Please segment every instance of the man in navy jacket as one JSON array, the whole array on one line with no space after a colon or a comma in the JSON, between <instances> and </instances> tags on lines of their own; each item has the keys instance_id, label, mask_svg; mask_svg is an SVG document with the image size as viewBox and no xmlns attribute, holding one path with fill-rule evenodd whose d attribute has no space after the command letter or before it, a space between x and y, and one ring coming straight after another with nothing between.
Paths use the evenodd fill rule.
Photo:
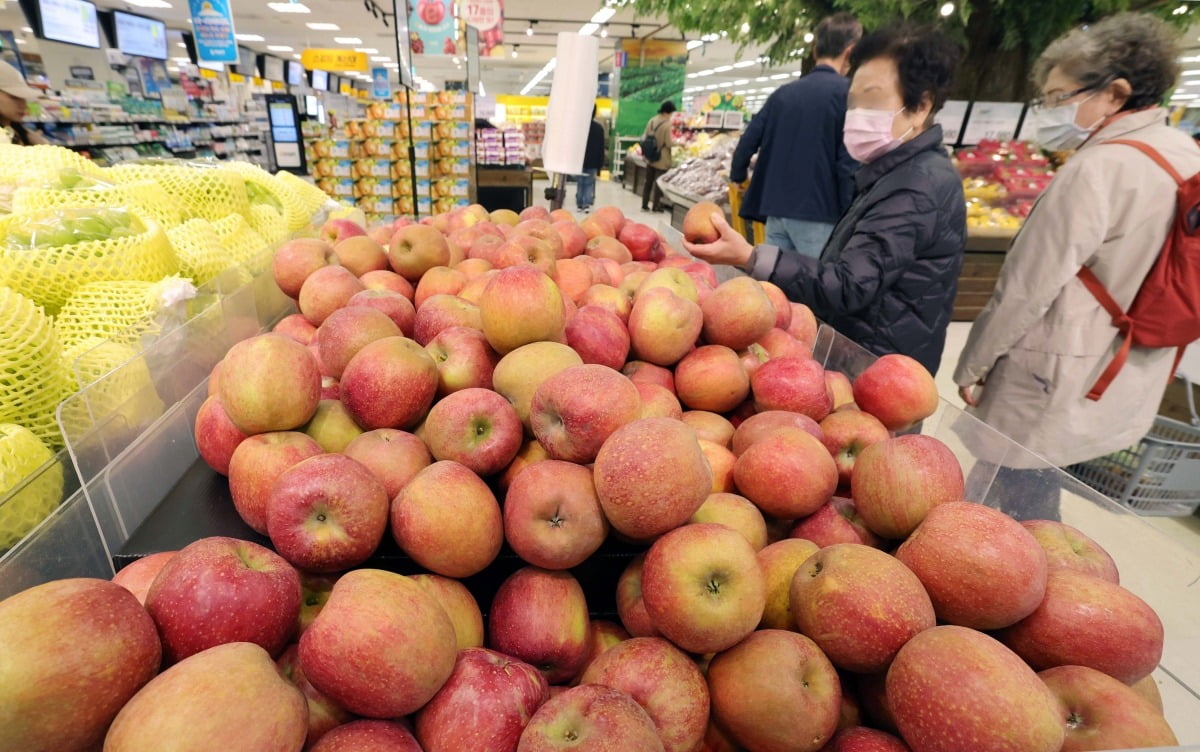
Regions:
<instances>
[{"instance_id":1,"label":"man in navy jacket","mask_svg":"<svg viewBox=\"0 0 1200 752\"><path fill-rule=\"evenodd\" d=\"M814 257L819 256L835 225L850 204L854 193L853 174L858 166L847 153L843 143L843 127L849 83L845 77L850 53L862 34L862 25L849 13L839 13L822 20L815 33L816 67L803 77L776 90L748 126L733 156L730 178L735 183L745 182L752 155L759 153L751 182L742 202L741 217L766 222L767 243Z\"/></svg>"}]
</instances>

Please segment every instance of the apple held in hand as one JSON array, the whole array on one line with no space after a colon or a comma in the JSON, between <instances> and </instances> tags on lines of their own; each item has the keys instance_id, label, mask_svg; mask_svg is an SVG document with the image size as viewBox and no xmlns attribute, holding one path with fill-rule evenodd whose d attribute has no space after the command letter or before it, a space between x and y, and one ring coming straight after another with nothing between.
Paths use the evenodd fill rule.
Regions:
<instances>
[{"instance_id":1,"label":"apple held in hand","mask_svg":"<svg viewBox=\"0 0 1200 752\"><path fill-rule=\"evenodd\" d=\"M577 752L662 752L664 748L653 722L642 707L626 693L596 684L588 684L570 689L545 703L532 717L521 736L516 752L557 752L568 749Z\"/></svg>"},{"instance_id":2,"label":"apple held in hand","mask_svg":"<svg viewBox=\"0 0 1200 752\"><path fill-rule=\"evenodd\" d=\"M121 709L105 737L104 748L107 752L150 752L163 749L167 739L172 749L188 752L217 749L229 752L294 752L303 746L308 729L306 700L298 689L286 681L267 652L257 645L242 642L213 646L172 666L151 681Z\"/></svg>"},{"instance_id":3,"label":"apple held in hand","mask_svg":"<svg viewBox=\"0 0 1200 752\"><path fill-rule=\"evenodd\" d=\"M536 666L551 683L565 682L577 674L587 656L589 619L585 596L579 583L568 573L526 567L510 575L497 591L489 613L489 633L492 648Z\"/></svg>"},{"instance_id":4,"label":"apple held in hand","mask_svg":"<svg viewBox=\"0 0 1200 752\"><path fill-rule=\"evenodd\" d=\"M129 591L117 584L97 579L78 578L53 581L33 587L0 601L0 651L0 749L27 752L80 752L97 749L117 713L158 671L162 652L153 622Z\"/></svg>"},{"instance_id":5,"label":"apple held in hand","mask_svg":"<svg viewBox=\"0 0 1200 752\"><path fill-rule=\"evenodd\" d=\"M689 243L698 244L708 244L716 242L720 236L712 220L713 214L724 215L724 211L713 202L701 201L693 205L685 215L682 225L684 237Z\"/></svg>"},{"instance_id":6,"label":"apple held in hand","mask_svg":"<svg viewBox=\"0 0 1200 752\"><path fill-rule=\"evenodd\" d=\"M708 723L710 707L709 690L704 677L693 660L670 643L660 638L644 637L624 641L604 653L591 664L580 679L582 685L597 684L626 693L644 709L654 724L666 752L685 752L698 749L704 738Z\"/></svg>"},{"instance_id":7,"label":"apple held in hand","mask_svg":"<svg viewBox=\"0 0 1200 752\"><path fill-rule=\"evenodd\" d=\"M938 626L916 635L901 649L887 673L886 688L887 703L903 737L915 752L1006 752L1017 749L1032 752L1053 752L1062 749L1064 730L1055 699L1045 685L1019 657L991 637L971 629L955 626Z\"/></svg>"},{"instance_id":8,"label":"apple held in hand","mask_svg":"<svg viewBox=\"0 0 1200 752\"><path fill-rule=\"evenodd\" d=\"M389 503L383 484L363 465L341 454L327 454L310 458L294 466L279 477L272 489L268 502L268 532L275 550L292 564L308 572L336 572L349 569L366 561L380 544L387 526Z\"/></svg>"},{"instance_id":9,"label":"apple held in hand","mask_svg":"<svg viewBox=\"0 0 1200 752\"><path fill-rule=\"evenodd\" d=\"M301 585L297 571L275 552L251 542L221 537L212 537L199 540L183 548L163 567L147 595L146 609L154 620L162 640L164 659L169 665L215 646L235 642L253 642L274 656L280 653L296 628L300 609Z\"/></svg>"},{"instance_id":10,"label":"apple held in hand","mask_svg":"<svg viewBox=\"0 0 1200 752\"><path fill-rule=\"evenodd\" d=\"M803 635L780 630L764 630L752 634L739 644L714 658L707 671L713 715L738 745L751 749L818 751L834 735L841 706L841 684L833 666L813 641Z\"/></svg>"},{"instance_id":11,"label":"apple held in hand","mask_svg":"<svg viewBox=\"0 0 1200 752\"><path fill-rule=\"evenodd\" d=\"M485 648L469 648L458 653L453 673L431 701L417 713L415 720L416 735L425 752L515 752L526 725L549 696L549 687L543 675L530 665Z\"/></svg>"},{"instance_id":12,"label":"apple held in hand","mask_svg":"<svg viewBox=\"0 0 1200 752\"><path fill-rule=\"evenodd\" d=\"M300 640L300 661L306 676L314 686L348 711L370 718L395 718L417 711L433 697L453 672L456 652L455 632L448 616L429 593L407 577L378 570L359 569L341 576L325 607Z\"/></svg>"},{"instance_id":13,"label":"apple held in hand","mask_svg":"<svg viewBox=\"0 0 1200 752\"><path fill-rule=\"evenodd\" d=\"M712 524L690 524L669 532L652 545L646 556L642 585L646 608L655 626L672 642L690 652L704 654L728 649L751 633L759 623L765 606L765 582L753 548L741 534L725 526Z\"/></svg>"}]
</instances>

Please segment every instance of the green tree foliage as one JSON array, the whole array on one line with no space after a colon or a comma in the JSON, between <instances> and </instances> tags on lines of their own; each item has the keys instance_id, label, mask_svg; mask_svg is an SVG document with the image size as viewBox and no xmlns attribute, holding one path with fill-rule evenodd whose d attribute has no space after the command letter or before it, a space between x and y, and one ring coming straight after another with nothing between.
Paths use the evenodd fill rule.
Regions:
<instances>
[{"instance_id":1,"label":"green tree foliage","mask_svg":"<svg viewBox=\"0 0 1200 752\"><path fill-rule=\"evenodd\" d=\"M956 82L956 97L1011 101L1029 96L1028 74L1032 61L1049 42L1073 26L1124 10L1149 11L1184 26L1190 21L1196 4L1177 4L1182 0L1045 0L954 0L954 11L948 18L940 15L943 0L637 0L637 11L666 16L674 26L689 34L727 33L736 43L767 45L766 57L777 64L802 58L811 59L811 44L805 40L822 17L842 10L856 15L868 30L880 27L900 18L939 25L965 45L966 54Z\"/></svg>"}]
</instances>

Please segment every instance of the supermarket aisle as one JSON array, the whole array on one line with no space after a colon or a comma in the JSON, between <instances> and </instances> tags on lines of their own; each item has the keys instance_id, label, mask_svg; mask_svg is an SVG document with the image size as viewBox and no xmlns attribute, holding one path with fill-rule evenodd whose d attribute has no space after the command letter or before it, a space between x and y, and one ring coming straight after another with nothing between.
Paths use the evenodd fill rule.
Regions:
<instances>
[{"instance_id":1,"label":"supermarket aisle","mask_svg":"<svg viewBox=\"0 0 1200 752\"><path fill-rule=\"evenodd\" d=\"M669 215L665 213L649 213L641 211L641 197L622 187L619 183L597 180L595 208L608 205L617 206L629 218L655 227L659 221L666 221L669 225ZM534 182L535 205L549 207L549 201L544 199L544 189L549 186L549 181L538 181ZM577 214L575 207L576 187L575 183L568 183L563 208Z\"/></svg>"}]
</instances>

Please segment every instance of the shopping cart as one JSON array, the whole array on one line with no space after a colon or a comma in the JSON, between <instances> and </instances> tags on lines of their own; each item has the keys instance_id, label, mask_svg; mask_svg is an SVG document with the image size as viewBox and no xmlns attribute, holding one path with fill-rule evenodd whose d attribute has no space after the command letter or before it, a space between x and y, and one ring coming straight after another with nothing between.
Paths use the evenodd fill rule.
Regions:
<instances>
[{"instance_id":1,"label":"shopping cart","mask_svg":"<svg viewBox=\"0 0 1200 752\"><path fill-rule=\"evenodd\" d=\"M755 221L750 221L749 233L747 229L747 221L740 216L741 203L746 184L741 184L729 182L729 198L732 218L731 225L736 231L756 245L763 244L765 240L765 224Z\"/></svg>"},{"instance_id":2,"label":"shopping cart","mask_svg":"<svg viewBox=\"0 0 1200 752\"><path fill-rule=\"evenodd\" d=\"M1067 472L1086 484L1145 516L1188 516L1200 508L1200 417L1197 413L1190 379L1183 375L1191 417L1190 424L1163 416L1157 416L1149 434L1134 447L1065 468Z\"/></svg>"}]
</instances>

